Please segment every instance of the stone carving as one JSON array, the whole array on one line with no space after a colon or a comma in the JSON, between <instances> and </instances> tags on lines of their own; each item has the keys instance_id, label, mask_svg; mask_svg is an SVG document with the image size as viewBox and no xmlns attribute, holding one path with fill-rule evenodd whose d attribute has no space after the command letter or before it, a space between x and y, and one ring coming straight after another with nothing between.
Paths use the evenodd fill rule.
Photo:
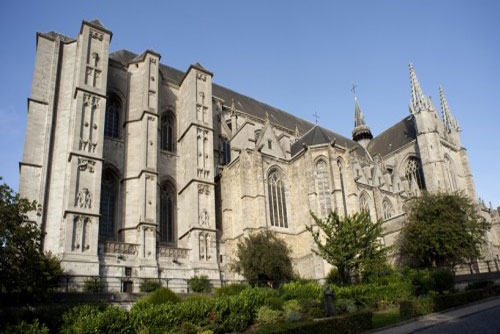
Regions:
<instances>
[{"instance_id":1,"label":"stone carving","mask_svg":"<svg viewBox=\"0 0 500 334\"><path fill-rule=\"evenodd\" d=\"M135 244L127 243L114 242L110 241L109 242L105 242L104 245L103 249L104 253L109 253L127 255L137 255L138 251L139 245Z\"/></svg>"},{"instance_id":2,"label":"stone carving","mask_svg":"<svg viewBox=\"0 0 500 334\"><path fill-rule=\"evenodd\" d=\"M97 31L91 29L90 32L90 37L94 39L96 39L100 41L104 40L103 39L103 33L101 33Z\"/></svg>"},{"instance_id":3,"label":"stone carving","mask_svg":"<svg viewBox=\"0 0 500 334\"><path fill-rule=\"evenodd\" d=\"M188 256L188 249L174 248L163 246L159 246L158 251L159 257L167 257L176 259L179 258L187 258Z\"/></svg>"},{"instance_id":4,"label":"stone carving","mask_svg":"<svg viewBox=\"0 0 500 334\"><path fill-rule=\"evenodd\" d=\"M150 63L156 64L156 59L154 58L150 58Z\"/></svg>"},{"instance_id":5,"label":"stone carving","mask_svg":"<svg viewBox=\"0 0 500 334\"><path fill-rule=\"evenodd\" d=\"M207 75L204 73L198 72L197 77L197 79L202 81L205 82L207 78Z\"/></svg>"},{"instance_id":6,"label":"stone carving","mask_svg":"<svg viewBox=\"0 0 500 334\"><path fill-rule=\"evenodd\" d=\"M205 248L206 244L205 241L205 237L203 233L200 233L199 238L199 259L201 260L205 260Z\"/></svg>"},{"instance_id":7,"label":"stone carving","mask_svg":"<svg viewBox=\"0 0 500 334\"><path fill-rule=\"evenodd\" d=\"M209 185L203 184L198 184L198 190L199 194L201 194L205 193L207 195L211 194L210 193L210 189Z\"/></svg>"},{"instance_id":8,"label":"stone carving","mask_svg":"<svg viewBox=\"0 0 500 334\"><path fill-rule=\"evenodd\" d=\"M89 246L90 241L91 223L92 221L90 217L80 215L76 215L73 220L73 232L72 245L72 250L75 251L80 250L78 251L84 252L90 249L90 244Z\"/></svg>"},{"instance_id":9,"label":"stone carving","mask_svg":"<svg viewBox=\"0 0 500 334\"><path fill-rule=\"evenodd\" d=\"M88 188L84 188L78 192L77 197L76 205L81 208L90 209L92 204L92 195Z\"/></svg>"},{"instance_id":10,"label":"stone carving","mask_svg":"<svg viewBox=\"0 0 500 334\"><path fill-rule=\"evenodd\" d=\"M203 209L201 213L199 215L199 224L202 226L208 226L209 224L209 215L207 210L205 209Z\"/></svg>"},{"instance_id":11,"label":"stone carving","mask_svg":"<svg viewBox=\"0 0 500 334\"><path fill-rule=\"evenodd\" d=\"M88 168L89 173L94 173L94 170L96 162L94 160L83 158L78 158L78 169L81 171L86 171Z\"/></svg>"},{"instance_id":12,"label":"stone carving","mask_svg":"<svg viewBox=\"0 0 500 334\"><path fill-rule=\"evenodd\" d=\"M100 98L96 96L89 94L84 94L83 99L83 107L81 121L82 123L80 137L80 150L89 151L87 152L93 153L97 145L97 133L94 133L97 128L97 124L93 122L97 119L95 114L99 107Z\"/></svg>"}]
</instances>

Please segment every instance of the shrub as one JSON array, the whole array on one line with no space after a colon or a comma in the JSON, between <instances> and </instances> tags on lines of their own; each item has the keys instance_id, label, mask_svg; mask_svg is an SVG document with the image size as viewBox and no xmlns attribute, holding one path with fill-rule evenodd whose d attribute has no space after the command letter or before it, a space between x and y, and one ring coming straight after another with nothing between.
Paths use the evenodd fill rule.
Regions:
<instances>
[{"instance_id":1,"label":"shrub","mask_svg":"<svg viewBox=\"0 0 500 334\"><path fill-rule=\"evenodd\" d=\"M156 280L147 279L143 281L140 286L140 291L143 292L152 292L160 288L161 288L161 283Z\"/></svg>"},{"instance_id":2,"label":"shrub","mask_svg":"<svg viewBox=\"0 0 500 334\"><path fill-rule=\"evenodd\" d=\"M303 309L298 300L290 300L286 302L285 302L283 306L283 315L285 320L289 322L294 322L302 320L304 318L303 313Z\"/></svg>"},{"instance_id":3,"label":"shrub","mask_svg":"<svg viewBox=\"0 0 500 334\"><path fill-rule=\"evenodd\" d=\"M269 297L267 300L267 307L268 305L271 309L280 311L283 310L283 305L285 302L285 300L283 298L279 297Z\"/></svg>"},{"instance_id":4,"label":"shrub","mask_svg":"<svg viewBox=\"0 0 500 334\"><path fill-rule=\"evenodd\" d=\"M224 296L228 296L239 295L241 291L242 291L248 287L250 287L246 284L240 283L232 283L215 289L215 294L217 297Z\"/></svg>"},{"instance_id":5,"label":"shrub","mask_svg":"<svg viewBox=\"0 0 500 334\"><path fill-rule=\"evenodd\" d=\"M409 270L409 274L411 278L411 283L414 287L414 296L420 296L427 295L432 288L432 280L430 274L428 270L424 269L425 270Z\"/></svg>"},{"instance_id":6,"label":"shrub","mask_svg":"<svg viewBox=\"0 0 500 334\"><path fill-rule=\"evenodd\" d=\"M2 332L2 333L9 334L49 334L49 330L45 324L40 324L38 320L36 318L32 324L28 324L27 322L23 321L19 324L11 326L7 326Z\"/></svg>"},{"instance_id":7,"label":"shrub","mask_svg":"<svg viewBox=\"0 0 500 334\"><path fill-rule=\"evenodd\" d=\"M98 278L92 278L84 281L83 291L86 292L96 293L100 293L103 292L104 288L104 286L100 279Z\"/></svg>"},{"instance_id":8,"label":"shrub","mask_svg":"<svg viewBox=\"0 0 500 334\"><path fill-rule=\"evenodd\" d=\"M310 282L303 284L296 282L291 282L283 284L279 287L279 292L282 298L286 300L295 299L307 299L311 298L320 301L323 292L321 287L318 283L314 282Z\"/></svg>"},{"instance_id":9,"label":"shrub","mask_svg":"<svg viewBox=\"0 0 500 334\"><path fill-rule=\"evenodd\" d=\"M190 279L189 284L189 288L194 292L201 293L206 292L210 292L212 288L212 286L209 280L208 281L208 276L204 275L200 275L200 276L195 275L194 277Z\"/></svg>"},{"instance_id":10,"label":"shrub","mask_svg":"<svg viewBox=\"0 0 500 334\"><path fill-rule=\"evenodd\" d=\"M257 323L262 324L271 323L275 323L281 321L283 316L281 311L275 310L271 308L268 306L264 305L259 308L257 312L256 321Z\"/></svg>"},{"instance_id":11,"label":"shrub","mask_svg":"<svg viewBox=\"0 0 500 334\"><path fill-rule=\"evenodd\" d=\"M357 309L355 302L351 299L338 299L335 306L336 308L336 312L339 314L348 313L352 313L358 310Z\"/></svg>"},{"instance_id":12,"label":"shrub","mask_svg":"<svg viewBox=\"0 0 500 334\"><path fill-rule=\"evenodd\" d=\"M405 299L409 299L412 294L413 288L410 283L404 281L399 283L392 283L385 285L367 284L351 285L353 286L341 287L331 286L333 292L334 290L338 299L352 299L358 307L374 307L383 304L393 304Z\"/></svg>"},{"instance_id":13,"label":"shrub","mask_svg":"<svg viewBox=\"0 0 500 334\"><path fill-rule=\"evenodd\" d=\"M445 291L450 291L454 288L455 284L455 273L451 269L447 268L441 268L432 272L430 276L431 276L432 288L436 291L441 294Z\"/></svg>"},{"instance_id":14,"label":"shrub","mask_svg":"<svg viewBox=\"0 0 500 334\"><path fill-rule=\"evenodd\" d=\"M324 334L357 333L365 331L371 328L372 320L372 313L368 311L363 311L346 315L338 316L320 320L297 323L284 323L263 325L256 330L256 334Z\"/></svg>"},{"instance_id":15,"label":"shrub","mask_svg":"<svg viewBox=\"0 0 500 334\"><path fill-rule=\"evenodd\" d=\"M108 333L127 334L135 332L133 327L130 321L128 312L124 311L117 307L107 307L105 308L88 305L81 306L77 306L63 316L63 324L59 333L65 334Z\"/></svg>"},{"instance_id":16,"label":"shrub","mask_svg":"<svg viewBox=\"0 0 500 334\"><path fill-rule=\"evenodd\" d=\"M141 309L146 308L153 305L159 305L167 303L171 303L173 304L177 303L181 300L179 296L166 287L161 288L157 289L148 295L141 298L136 301L132 308L137 310Z\"/></svg>"},{"instance_id":17,"label":"shrub","mask_svg":"<svg viewBox=\"0 0 500 334\"><path fill-rule=\"evenodd\" d=\"M400 319L404 320L432 313L434 309L434 303L432 297L426 297L424 298L416 298L409 300L402 301L400 304Z\"/></svg>"},{"instance_id":18,"label":"shrub","mask_svg":"<svg viewBox=\"0 0 500 334\"><path fill-rule=\"evenodd\" d=\"M342 282L338 272L338 270L336 267L332 267L328 273L326 279L326 283L332 285L330 284L338 285L342 285Z\"/></svg>"}]
</instances>

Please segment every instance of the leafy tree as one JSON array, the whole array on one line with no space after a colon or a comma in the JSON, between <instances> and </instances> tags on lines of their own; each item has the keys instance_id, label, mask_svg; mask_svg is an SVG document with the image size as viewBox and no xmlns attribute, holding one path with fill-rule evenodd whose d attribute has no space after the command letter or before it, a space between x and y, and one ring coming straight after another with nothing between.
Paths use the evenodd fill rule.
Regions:
<instances>
[{"instance_id":1,"label":"leafy tree","mask_svg":"<svg viewBox=\"0 0 500 334\"><path fill-rule=\"evenodd\" d=\"M466 260L479 258L481 254L481 246L485 240L486 233L490 227L489 223L479 216L476 209L468 197L460 193L449 194L445 193L430 194L425 192L422 196L411 200L408 207L408 217L399 239L399 248L402 261L414 267L433 267L452 266Z\"/></svg>"},{"instance_id":2,"label":"leafy tree","mask_svg":"<svg viewBox=\"0 0 500 334\"><path fill-rule=\"evenodd\" d=\"M236 255L237 259L232 266L233 270L242 275L248 280L251 285L261 282L269 282L272 284L285 280L289 280L293 278L293 273L292 262L290 256L290 251L285 242L279 239L271 231L264 231L250 235L238 243Z\"/></svg>"},{"instance_id":3,"label":"leafy tree","mask_svg":"<svg viewBox=\"0 0 500 334\"><path fill-rule=\"evenodd\" d=\"M320 219L311 212L315 225L306 226L306 228L312 235L317 247L313 252L321 256L329 263L335 266L338 271L338 279L342 285L351 283L351 276L359 274L372 273L373 269L380 267L386 262L389 247L383 246L380 242L382 235L382 220L372 223L369 213L363 211L341 219L336 212L330 212L329 216L324 220Z\"/></svg>"},{"instance_id":4,"label":"leafy tree","mask_svg":"<svg viewBox=\"0 0 500 334\"><path fill-rule=\"evenodd\" d=\"M22 198L3 182L0 186L0 292L15 292L27 294L34 299L40 298L52 287L57 283L62 273L60 261L49 253L44 254L41 250L41 242L43 235L36 222L28 220L27 213L38 209L36 202L32 202Z\"/></svg>"}]
</instances>

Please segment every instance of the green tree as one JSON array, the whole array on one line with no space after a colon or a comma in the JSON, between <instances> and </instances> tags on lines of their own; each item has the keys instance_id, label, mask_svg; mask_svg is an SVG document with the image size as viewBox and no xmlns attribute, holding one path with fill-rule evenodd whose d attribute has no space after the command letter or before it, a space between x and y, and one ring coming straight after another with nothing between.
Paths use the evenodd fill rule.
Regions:
<instances>
[{"instance_id":1,"label":"green tree","mask_svg":"<svg viewBox=\"0 0 500 334\"><path fill-rule=\"evenodd\" d=\"M36 203L22 198L3 182L0 186L0 292L15 292L27 294L34 299L42 298L48 290L56 284L62 274L60 261L49 253L44 254L41 250L41 242L43 235L36 222L28 220L27 213L39 209Z\"/></svg>"},{"instance_id":2,"label":"green tree","mask_svg":"<svg viewBox=\"0 0 500 334\"><path fill-rule=\"evenodd\" d=\"M468 197L460 193L449 194L445 193L430 194L425 192L422 196L414 198L409 202L407 221L403 228L399 238L399 249L402 262L415 267L435 267L452 266L466 260L480 258L481 252L481 246L485 241L486 233L490 227L489 223L479 216L476 208Z\"/></svg>"},{"instance_id":3,"label":"green tree","mask_svg":"<svg viewBox=\"0 0 500 334\"><path fill-rule=\"evenodd\" d=\"M351 284L351 276L359 274L364 275L372 272L378 268L383 266L387 259L387 255L390 248L383 246L380 242L382 235L382 220L372 223L369 213L363 211L341 219L336 212L331 212L324 221L310 212L316 224L305 227L312 235L317 247L313 252L321 256L329 263L335 266L338 271L338 277L342 285Z\"/></svg>"},{"instance_id":4,"label":"green tree","mask_svg":"<svg viewBox=\"0 0 500 334\"><path fill-rule=\"evenodd\" d=\"M232 266L233 270L242 275L248 280L251 285L261 282L269 282L273 284L286 280L293 279L293 271L292 262L290 256L290 251L285 242L279 239L271 231L263 231L248 236L238 243L236 255L237 259Z\"/></svg>"}]
</instances>

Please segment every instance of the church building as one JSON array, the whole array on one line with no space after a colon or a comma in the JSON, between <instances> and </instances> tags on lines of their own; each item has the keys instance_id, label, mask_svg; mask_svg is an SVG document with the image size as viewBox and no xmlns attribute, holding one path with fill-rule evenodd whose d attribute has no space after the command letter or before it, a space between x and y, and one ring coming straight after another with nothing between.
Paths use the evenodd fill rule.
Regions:
<instances>
[{"instance_id":1,"label":"church building","mask_svg":"<svg viewBox=\"0 0 500 334\"><path fill-rule=\"evenodd\" d=\"M312 222L309 210L324 218L333 210L344 216L366 209L374 220L384 220L384 244L394 244L405 218L404 202L424 191L462 191L477 202L466 150L460 140L460 128L440 87L440 115L432 100L423 93L413 67L409 66L411 95L408 113L402 109L400 121L380 134L373 136L358 101L354 99L354 126L351 139L211 82L214 74L197 62L184 71L167 66L156 51L148 50L138 54L125 50L110 53L111 31L95 20L82 22L80 33L74 38L51 32L36 35L36 57L31 96L28 100L28 117L24 152L20 166L20 194L41 204L41 212L31 214L30 219L37 221L45 233L43 249L59 256L71 283L76 285L89 277L100 277L108 291L137 291L145 279L156 279L178 291L186 290L186 281L195 275L206 275L213 281L242 279L230 270L238 241L252 232L267 229L274 232L291 247L294 269L303 277L322 279L331 267L311 251L315 242L304 227ZM496 222L488 236L484 259L497 263L500 240L498 212L482 208L482 214Z\"/></svg>"}]
</instances>

